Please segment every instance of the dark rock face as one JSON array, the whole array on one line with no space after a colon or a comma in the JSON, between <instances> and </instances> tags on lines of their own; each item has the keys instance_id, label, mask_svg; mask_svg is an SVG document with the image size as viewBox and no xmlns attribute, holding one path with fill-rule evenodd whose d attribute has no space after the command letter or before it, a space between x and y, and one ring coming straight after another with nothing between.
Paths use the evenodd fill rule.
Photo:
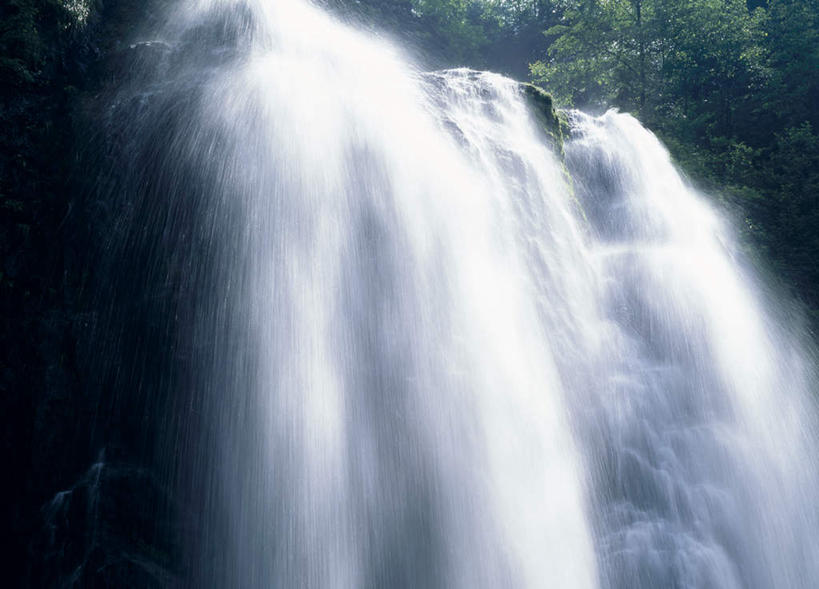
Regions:
<instances>
[{"instance_id":1,"label":"dark rock face","mask_svg":"<svg viewBox=\"0 0 819 589\"><path fill-rule=\"evenodd\" d=\"M563 144L567 123L554 108L554 104L552 96L541 88L533 84L527 83L520 83L521 91L528 101L537 120L549 141L556 152L562 155L563 151Z\"/></svg>"},{"instance_id":2,"label":"dark rock face","mask_svg":"<svg viewBox=\"0 0 819 589\"><path fill-rule=\"evenodd\" d=\"M3 350L0 366L0 413L3 417L2 442L6 475L0 498L4 527L10 541L2 552L5 570L10 572L11 586L21 585L27 561L27 544L37 527L37 502L46 496L49 480L59 478L66 462L60 444L39 434L49 416L63 413L70 418L77 392L73 331L78 290L74 248L68 245L70 229L62 223L72 198L63 190L69 162L65 155L71 142L70 93L64 89L69 71L59 61L63 39L58 33L59 19L41 3L19 2L0 8L0 139L0 248L3 257L0 272L0 346ZM48 467L36 463L37 456L44 453L55 459Z\"/></svg>"},{"instance_id":3,"label":"dark rock face","mask_svg":"<svg viewBox=\"0 0 819 589\"><path fill-rule=\"evenodd\" d=\"M5 473L0 502L7 539L2 553L5 586L56 587L172 587L178 578L181 513L174 499L173 456L166 456L158 447L174 421L165 410L174 390L177 360L163 351L173 347L172 312L178 294L171 285L151 298L144 295L157 286L145 276L145 257L113 262L111 250L130 203L113 197L128 167L121 156L127 130L100 119L116 87L143 62L155 61L162 45L130 43L131 26L151 15L153 3L122 0L96 4L81 24L58 3L41 0L16 0L0 8L0 305L0 347L0 408Z\"/></svg>"},{"instance_id":4,"label":"dark rock face","mask_svg":"<svg viewBox=\"0 0 819 589\"><path fill-rule=\"evenodd\" d=\"M72 487L59 492L42 508L43 528L34 544L41 563L32 573L31 582L33 586L124 587L173 587L179 582L171 572L178 557L175 553L175 534L172 513L157 510L156 506L169 504L166 491L150 472L127 466L109 465L102 456Z\"/></svg>"}]
</instances>

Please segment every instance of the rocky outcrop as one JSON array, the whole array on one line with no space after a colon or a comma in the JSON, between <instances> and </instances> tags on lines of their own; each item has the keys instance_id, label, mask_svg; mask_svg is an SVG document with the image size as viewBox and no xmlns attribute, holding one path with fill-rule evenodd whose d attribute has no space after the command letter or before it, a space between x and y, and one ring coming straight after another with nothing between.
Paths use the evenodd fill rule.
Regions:
<instances>
[{"instance_id":1,"label":"rocky outcrop","mask_svg":"<svg viewBox=\"0 0 819 589\"><path fill-rule=\"evenodd\" d=\"M125 71L122 60L136 60L143 49L129 40L132 23L151 16L150 3L132 0L64 3L41 0L14 0L0 8L0 294L0 348L0 413L5 476L0 498L2 523L9 539L2 553L5 586L152 586L146 579L171 580L175 535L167 530L177 524L152 443L162 425L144 417L155 396L129 389L128 379L97 371L102 355L122 354L124 370L147 358L128 359L125 347L108 336L98 278L101 255L107 248L118 212L106 196L105 175L92 172L110 169L116 160L107 153L113 139L101 131L99 104ZM155 385L152 392L160 397L163 387ZM108 452L108 461L99 460L102 451Z\"/></svg>"},{"instance_id":2,"label":"rocky outcrop","mask_svg":"<svg viewBox=\"0 0 819 589\"><path fill-rule=\"evenodd\" d=\"M179 558L177 552L179 530L171 524L175 521L173 503L163 486L151 472L126 465L108 464L102 452L98 461L70 487L58 492L41 509L43 525L32 545L38 556L38 565L32 572L29 585L39 587L65 586L90 587L173 587L179 584L172 571Z\"/></svg>"},{"instance_id":3,"label":"rocky outcrop","mask_svg":"<svg viewBox=\"0 0 819 589\"><path fill-rule=\"evenodd\" d=\"M520 83L521 91L526 98L540 126L556 152L562 156L564 138L567 133L567 120L555 109L552 96L542 88L530 83Z\"/></svg>"}]
</instances>

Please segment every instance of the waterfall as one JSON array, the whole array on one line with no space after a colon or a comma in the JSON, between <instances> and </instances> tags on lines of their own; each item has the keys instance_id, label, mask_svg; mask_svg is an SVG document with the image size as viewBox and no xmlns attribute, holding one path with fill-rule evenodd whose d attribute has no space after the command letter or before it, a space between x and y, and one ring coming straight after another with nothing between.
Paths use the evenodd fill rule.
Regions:
<instances>
[{"instance_id":1,"label":"waterfall","mask_svg":"<svg viewBox=\"0 0 819 589\"><path fill-rule=\"evenodd\" d=\"M185 572L190 587L810 587L819 574L819 524L817 520L812 360L806 346L769 313L724 221L679 176L662 145L631 116L612 112L597 118L571 112L564 157L551 147L518 83L495 74L461 70L423 73L390 44L356 31L301 0L187 0L175 8L107 113L127 164L119 204L124 216L113 237L113 262L139 251L150 284L182 284L172 320L186 376L177 382L177 429L163 442L191 515Z\"/></svg>"},{"instance_id":2,"label":"waterfall","mask_svg":"<svg viewBox=\"0 0 819 589\"><path fill-rule=\"evenodd\" d=\"M585 415L587 457L594 466L594 507L603 585L620 587L809 587L819 572L816 509L811 506L817 481L811 453L815 445L815 406L809 396L816 380L813 362L794 335L785 333L763 309L752 279L743 272L730 231L704 201L683 182L659 141L632 117L611 112L597 119L573 112L573 140L567 145L567 163L591 228L590 258L597 281L598 351L590 369L594 377L592 399Z\"/></svg>"}]
</instances>

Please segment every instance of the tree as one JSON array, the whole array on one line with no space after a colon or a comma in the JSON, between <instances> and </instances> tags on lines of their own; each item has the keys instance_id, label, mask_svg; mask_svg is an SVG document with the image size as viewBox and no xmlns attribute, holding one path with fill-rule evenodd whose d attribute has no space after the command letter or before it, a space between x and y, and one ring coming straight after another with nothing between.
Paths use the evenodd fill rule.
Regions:
<instances>
[{"instance_id":1,"label":"tree","mask_svg":"<svg viewBox=\"0 0 819 589\"><path fill-rule=\"evenodd\" d=\"M758 248L814 309L819 309L819 241L814 232L819 219L819 140L815 131L819 126L819 5L813 0L687 0L564 0L560 22L544 32L551 45L543 59L531 65L532 78L551 90L565 105L608 107L613 106L632 111L665 139L675 157L702 182L713 187L743 210L747 221L746 238Z\"/></svg>"},{"instance_id":2,"label":"tree","mask_svg":"<svg viewBox=\"0 0 819 589\"><path fill-rule=\"evenodd\" d=\"M546 31L546 36L552 40L546 61L537 62L531 66L532 78L546 86L567 103L581 106L617 104L624 107L644 111L656 84L662 16L662 8L655 0L582 0L564 5L561 23Z\"/></svg>"}]
</instances>

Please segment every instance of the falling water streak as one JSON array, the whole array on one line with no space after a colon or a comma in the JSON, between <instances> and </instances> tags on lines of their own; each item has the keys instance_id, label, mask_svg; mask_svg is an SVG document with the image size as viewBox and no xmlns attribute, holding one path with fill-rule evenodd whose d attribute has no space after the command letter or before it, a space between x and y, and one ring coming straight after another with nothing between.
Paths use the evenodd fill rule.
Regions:
<instances>
[{"instance_id":1,"label":"falling water streak","mask_svg":"<svg viewBox=\"0 0 819 589\"><path fill-rule=\"evenodd\" d=\"M819 574L819 521L813 505L817 480L810 449L815 447L815 410L809 398L814 361L801 350L797 339L766 318L750 281L742 276L730 235L720 220L681 179L662 144L632 117L612 112L598 118L572 112L572 139L567 146L567 164L590 220L593 238L591 252L600 280L601 332L608 341L593 369L599 397L589 423L589 454L598 466L595 506L601 538L598 543L605 586L732 587L809 587Z\"/></svg>"},{"instance_id":2,"label":"falling water streak","mask_svg":"<svg viewBox=\"0 0 819 589\"><path fill-rule=\"evenodd\" d=\"M212 181L203 197L204 229L217 256L206 283L216 294L197 313L196 341L210 342L209 365L198 386L215 423L194 477L210 494L205 506L199 580L226 586L436 586L447 587L594 586L596 570L578 456L573 444L560 380L539 320L539 301L517 238L515 201L506 191L498 150L515 133L527 142L504 156L529 168L518 193L528 192L568 229L574 226L560 168L531 123L516 84L500 77L461 71L430 78L405 67L392 50L339 25L304 3L196 3L185 6L175 32L183 56L185 39L213 19L211 28L231 32L229 66L211 70L199 88L198 111L172 143ZM444 129L447 124L462 128L468 151ZM498 109L491 127L482 110ZM566 237L577 241L580 232L574 227ZM440 99L454 108L442 113Z\"/></svg>"},{"instance_id":3,"label":"falling water streak","mask_svg":"<svg viewBox=\"0 0 819 589\"><path fill-rule=\"evenodd\" d=\"M628 115L609 113L598 119L572 112L564 166L547 145L517 83L494 74L457 70L424 74L412 68L394 48L350 29L301 0L190 0L171 12L151 74L124 91L110 116L129 116L134 162L147 162L130 187L151 221L161 220L163 240L190 248L190 257L178 252L193 302L184 316L192 357L189 438L178 448L198 533L190 541L190 585L229 587L807 587L818 577L816 483L810 363L800 345L767 317L730 251L733 243L719 219L678 176L660 142ZM136 223L126 239L139 244L144 229Z\"/></svg>"}]
</instances>

